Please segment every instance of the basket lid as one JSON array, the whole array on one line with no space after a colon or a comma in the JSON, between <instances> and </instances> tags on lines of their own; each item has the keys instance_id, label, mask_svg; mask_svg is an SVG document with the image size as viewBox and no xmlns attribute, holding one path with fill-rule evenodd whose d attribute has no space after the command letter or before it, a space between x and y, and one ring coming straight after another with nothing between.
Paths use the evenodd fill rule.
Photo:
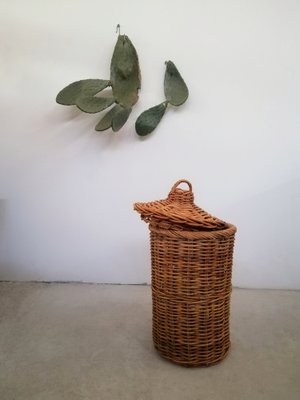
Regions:
<instances>
[{"instance_id":1,"label":"basket lid","mask_svg":"<svg viewBox=\"0 0 300 400\"><path fill-rule=\"evenodd\" d=\"M223 221L209 214L205 211L194 204L194 196L192 190L192 184L188 181L183 179L176 182L169 193L167 199L144 203L134 203L134 209L141 214L141 218L147 222L151 222L151 220L160 221L166 221L175 224L183 225L187 227L196 228L200 230L217 230L226 228L227 224ZM186 183L188 186L188 190L184 190L178 187L181 183Z\"/></svg>"}]
</instances>

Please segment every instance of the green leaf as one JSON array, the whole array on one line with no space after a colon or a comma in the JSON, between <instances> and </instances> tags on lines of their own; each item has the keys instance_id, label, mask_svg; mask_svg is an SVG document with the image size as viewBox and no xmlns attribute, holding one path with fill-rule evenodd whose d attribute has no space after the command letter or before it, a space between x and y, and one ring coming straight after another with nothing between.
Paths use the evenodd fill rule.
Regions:
<instances>
[{"instance_id":1,"label":"green leaf","mask_svg":"<svg viewBox=\"0 0 300 400\"><path fill-rule=\"evenodd\" d=\"M157 126L161 120L166 110L168 102L164 102L151 108L143 112L138 118L135 125L136 130L137 134L141 136L145 136L151 133Z\"/></svg>"},{"instance_id":2,"label":"green leaf","mask_svg":"<svg viewBox=\"0 0 300 400\"><path fill-rule=\"evenodd\" d=\"M91 79L85 79L87 80L82 80L74 82L69 85L63 89L59 92L56 98L56 102L63 105L75 105L78 98L82 96L92 96L96 94L101 91L109 85L109 80Z\"/></svg>"},{"instance_id":3,"label":"green leaf","mask_svg":"<svg viewBox=\"0 0 300 400\"><path fill-rule=\"evenodd\" d=\"M82 96L77 99L76 104L79 109L84 112L89 113L96 113L102 111L112 105L115 101L115 100L112 96L106 97L100 97Z\"/></svg>"},{"instance_id":4,"label":"green leaf","mask_svg":"<svg viewBox=\"0 0 300 400\"><path fill-rule=\"evenodd\" d=\"M121 107L121 108L122 109L115 113L115 114L112 119L112 130L115 132L119 131L124 125L128 119L129 116L132 110L131 108L129 109Z\"/></svg>"},{"instance_id":5,"label":"green leaf","mask_svg":"<svg viewBox=\"0 0 300 400\"><path fill-rule=\"evenodd\" d=\"M113 54L110 67L110 81L112 86L113 94L117 103L128 109L129 109L138 101L138 91L141 86L140 71L137 52L129 38L125 35L119 35Z\"/></svg>"},{"instance_id":6,"label":"green leaf","mask_svg":"<svg viewBox=\"0 0 300 400\"><path fill-rule=\"evenodd\" d=\"M110 110L106 113L96 126L95 129L97 131L103 131L108 129L111 128L112 124L112 120L115 114L120 111L122 110L122 108L121 106L117 104Z\"/></svg>"},{"instance_id":7,"label":"green leaf","mask_svg":"<svg viewBox=\"0 0 300 400\"><path fill-rule=\"evenodd\" d=\"M164 81L164 89L166 100L171 104L175 106L179 106L183 104L187 99L189 94L188 89L184 81L176 67L172 61L166 61L166 69Z\"/></svg>"}]
</instances>

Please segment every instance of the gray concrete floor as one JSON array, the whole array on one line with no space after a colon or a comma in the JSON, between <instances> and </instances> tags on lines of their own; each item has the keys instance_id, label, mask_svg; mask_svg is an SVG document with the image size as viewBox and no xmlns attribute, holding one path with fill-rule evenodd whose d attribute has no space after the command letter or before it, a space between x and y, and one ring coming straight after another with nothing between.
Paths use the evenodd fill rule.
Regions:
<instances>
[{"instance_id":1,"label":"gray concrete floor","mask_svg":"<svg viewBox=\"0 0 300 400\"><path fill-rule=\"evenodd\" d=\"M153 349L151 334L151 301L150 288L145 286L131 286L79 284L9 283L1 282L0 290L0 400L7 400L128 400L258 400L262 399L283 400L300 400L300 292L267 290L234 290L232 300L232 320L231 329L232 348L227 358L220 364L207 368L188 369L173 364L161 358Z\"/></svg>"}]
</instances>

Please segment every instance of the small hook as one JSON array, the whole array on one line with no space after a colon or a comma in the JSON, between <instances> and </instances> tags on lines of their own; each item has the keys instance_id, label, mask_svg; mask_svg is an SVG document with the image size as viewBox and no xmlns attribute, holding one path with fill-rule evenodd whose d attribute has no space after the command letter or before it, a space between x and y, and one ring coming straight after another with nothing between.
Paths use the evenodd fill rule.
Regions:
<instances>
[{"instance_id":1,"label":"small hook","mask_svg":"<svg viewBox=\"0 0 300 400\"><path fill-rule=\"evenodd\" d=\"M120 24L118 24L116 28L116 34L117 32L120 36Z\"/></svg>"}]
</instances>

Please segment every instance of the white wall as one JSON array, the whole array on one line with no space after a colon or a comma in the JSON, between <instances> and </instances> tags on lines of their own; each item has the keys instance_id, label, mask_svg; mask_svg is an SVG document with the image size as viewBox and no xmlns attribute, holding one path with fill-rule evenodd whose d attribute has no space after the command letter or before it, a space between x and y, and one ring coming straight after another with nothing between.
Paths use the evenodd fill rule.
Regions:
<instances>
[{"instance_id":1,"label":"white wall","mask_svg":"<svg viewBox=\"0 0 300 400\"><path fill-rule=\"evenodd\" d=\"M1 79L0 102L1 123L0 150L0 280L61 280L134 283L150 282L150 266L147 227L132 210L132 202L152 200L165 197L173 183L181 177L191 180L198 205L238 226L234 268L234 284L241 287L300 288L299 225L300 174L299 139L300 117L300 2L296 0L231 0L103 1L99 0L5 1L0 2L0 67ZM115 26L121 23L121 31L131 38L139 54L143 81L140 99L124 129L118 133L96 133L93 129L100 116L82 114L75 109L56 105L55 100L57 92L68 83L85 78L108 78L110 58L116 39ZM187 103L177 110L169 110L156 132L146 140L140 140L134 132L134 120L145 109L163 100L164 61L169 59L175 62L190 88L190 97Z\"/></svg>"}]
</instances>

